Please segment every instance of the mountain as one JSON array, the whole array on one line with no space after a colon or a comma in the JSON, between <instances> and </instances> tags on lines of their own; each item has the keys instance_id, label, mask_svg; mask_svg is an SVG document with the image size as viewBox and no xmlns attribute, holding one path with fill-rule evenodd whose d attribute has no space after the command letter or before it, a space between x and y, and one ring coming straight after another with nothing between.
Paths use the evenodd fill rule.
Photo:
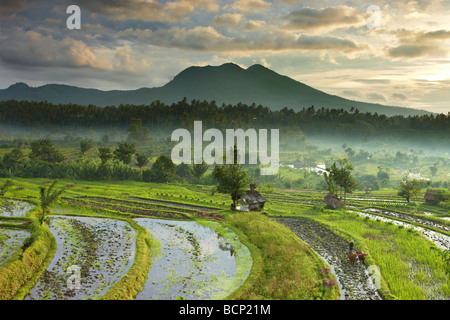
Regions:
<instances>
[{"instance_id":1,"label":"mountain","mask_svg":"<svg viewBox=\"0 0 450 320\"><path fill-rule=\"evenodd\" d=\"M321 107L330 108L342 108L348 110L353 107L358 109L362 112L375 112L389 116L396 115L418 115L431 113L423 110L354 101L328 94L257 64L245 69L233 63L228 63L220 66L190 67L182 71L164 86L155 88L142 88L135 90L119 90L105 91L94 89L88 89L65 85L50 84L33 88L24 83L17 83L6 89L0 90L0 101L12 99L18 100L41 101L46 101L54 103L71 103L84 105L93 104L99 106L126 104L149 104L153 101L158 100L167 104L171 104L179 101L186 97L188 101L193 99L210 101L214 100L219 106L223 103L230 104L244 103L249 105L253 103L266 106L273 110L279 110L285 107L291 108L297 111L314 105L316 109Z\"/></svg>"}]
</instances>

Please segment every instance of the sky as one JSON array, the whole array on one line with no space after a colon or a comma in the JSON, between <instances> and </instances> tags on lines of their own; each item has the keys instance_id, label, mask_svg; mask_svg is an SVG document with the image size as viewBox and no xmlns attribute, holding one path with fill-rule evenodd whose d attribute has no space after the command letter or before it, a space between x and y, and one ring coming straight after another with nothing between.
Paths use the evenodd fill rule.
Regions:
<instances>
[{"instance_id":1,"label":"sky","mask_svg":"<svg viewBox=\"0 0 450 320\"><path fill-rule=\"evenodd\" d=\"M215 65L232 62L246 68L257 63L325 92L354 100L415 108L446 114L450 111L450 0L348 1L317 0L99 0L0 0L0 88L6 88L17 82L24 82L33 87L53 83L106 90L163 86L186 67ZM66 22L71 20L73 12L66 9L72 4L80 8L80 29L69 29ZM374 6L377 11L368 10Z\"/></svg>"}]
</instances>

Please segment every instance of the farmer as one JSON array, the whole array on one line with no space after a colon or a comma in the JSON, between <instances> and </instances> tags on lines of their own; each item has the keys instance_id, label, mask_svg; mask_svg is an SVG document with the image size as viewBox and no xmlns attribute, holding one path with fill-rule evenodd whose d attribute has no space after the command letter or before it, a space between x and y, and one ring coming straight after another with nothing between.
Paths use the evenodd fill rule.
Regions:
<instances>
[{"instance_id":1,"label":"farmer","mask_svg":"<svg viewBox=\"0 0 450 320\"><path fill-rule=\"evenodd\" d=\"M352 239L351 242L349 244L349 253L353 251L356 253L356 248L354 246L354 242Z\"/></svg>"}]
</instances>

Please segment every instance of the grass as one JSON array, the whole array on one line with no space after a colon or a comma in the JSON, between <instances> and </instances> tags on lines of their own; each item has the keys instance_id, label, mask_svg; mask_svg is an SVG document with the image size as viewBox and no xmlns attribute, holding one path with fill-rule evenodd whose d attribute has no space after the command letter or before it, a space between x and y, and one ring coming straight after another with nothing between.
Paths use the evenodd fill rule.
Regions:
<instances>
[{"instance_id":1,"label":"grass","mask_svg":"<svg viewBox=\"0 0 450 320\"><path fill-rule=\"evenodd\" d=\"M0 266L0 300L20 299L24 299L29 290L33 287L52 259L56 250L56 243L53 235L45 225L40 227L34 215L33 223L25 228L31 232L30 236L25 242L24 249L17 252L5 263Z\"/></svg>"},{"instance_id":2,"label":"grass","mask_svg":"<svg viewBox=\"0 0 450 320\"><path fill-rule=\"evenodd\" d=\"M366 246L373 260L368 262L379 266L383 277L388 284L392 294L400 299L413 300L420 300L436 298L429 292L428 288L437 286L433 293L447 300L450 296L450 281L448 275L448 265L442 252L435 245L409 229L398 227L392 224L375 221L360 217L356 214L343 212L320 212L312 210L306 210L300 213L345 231L349 234L360 239L358 244L361 249L362 243Z\"/></svg>"},{"instance_id":3,"label":"grass","mask_svg":"<svg viewBox=\"0 0 450 320\"><path fill-rule=\"evenodd\" d=\"M234 294L234 298L243 300L260 299L290 299L299 300L322 299L335 299L336 295L334 288L328 289L323 286L320 271L317 258L313 255L308 246L303 243L287 228L271 220L267 217L257 212L250 212L246 213L234 213L227 216L226 221L244 233L251 243L255 245L260 252L261 258L259 274L249 283L239 290L239 294Z\"/></svg>"},{"instance_id":4,"label":"grass","mask_svg":"<svg viewBox=\"0 0 450 320\"><path fill-rule=\"evenodd\" d=\"M326 288L323 284L323 279L331 276L321 274L320 269L328 266L305 244L301 241L287 228L256 212L241 213L228 211L229 196L220 194L211 195L211 186L172 184L157 184L128 181L85 182L81 181L60 180L61 185L71 184L64 196L71 198L82 196L127 200L130 208L139 208L141 201L129 199L139 197L209 207L222 208L219 212L225 221L221 223L222 232L229 228L239 235L239 241L249 249L252 257L251 273L239 289L227 296L226 299L337 299L340 293L334 287ZM319 221L344 238L354 238L358 247L370 254L366 259L367 265L376 265L380 267L383 279L381 293L385 299L432 299L438 297L450 298L448 274L448 263L443 252L418 234L388 223L368 220L342 210L332 211L323 209L323 192L299 192L275 190L273 194L268 194L269 201L266 205L267 215L300 215ZM149 271L144 272L150 262L152 239L147 235L138 231L136 260L130 270L103 298L108 299L134 299ZM373 206L408 214L417 214L430 220L436 219L420 214L425 211L440 217L449 215L444 208L382 201L383 200L401 200L392 189L383 189L366 196L363 192L355 192L352 196L356 198L374 199L373 203L350 199L349 204L359 207ZM21 290L26 291L26 286L35 272L38 276L51 254L51 237L43 228L23 254L32 255L30 248L44 248L48 252L35 252L32 259L36 265L21 277ZM44 185L46 180L41 178L31 179L14 178L14 187L8 190L7 197L36 202L40 192L38 187ZM81 215L125 219L133 218L134 214L106 208L77 206L77 213ZM15 261L15 268L28 267L15 256L7 264L0 266L0 294L9 290L2 287L14 276L5 267ZM51 208L57 214L69 214L75 208L63 201ZM242 275L249 262L243 261L237 275ZM195 219L195 215L189 214L189 218ZM25 188L18 191L17 185ZM437 296L430 295L433 291Z\"/></svg>"}]
</instances>

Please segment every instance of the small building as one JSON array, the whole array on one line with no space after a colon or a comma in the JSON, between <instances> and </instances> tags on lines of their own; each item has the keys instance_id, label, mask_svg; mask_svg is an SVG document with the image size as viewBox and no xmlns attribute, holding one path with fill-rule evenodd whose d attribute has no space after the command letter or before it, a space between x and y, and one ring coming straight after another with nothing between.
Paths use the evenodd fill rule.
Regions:
<instances>
[{"instance_id":1,"label":"small building","mask_svg":"<svg viewBox=\"0 0 450 320\"><path fill-rule=\"evenodd\" d=\"M338 198L330 193L328 193L324 198L325 201L328 206L333 208L334 209L344 206L345 206L345 202L340 201L339 198Z\"/></svg>"},{"instance_id":2,"label":"small building","mask_svg":"<svg viewBox=\"0 0 450 320\"><path fill-rule=\"evenodd\" d=\"M426 204L431 205L437 204L438 201L437 200L435 197L435 193L436 195L439 191L440 190L427 189L427 190L424 197Z\"/></svg>"},{"instance_id":3,"label":"small building","mask_svg":"<svg viewBox=\"0 0 450 320\"><path fill-rule=\"evenodd\" d=\"M236 210L245 211L260 211L264 209L264 205L268 200L262 196L259 192L255 190L256 186L255 184L250 184L250 190L244 191L246 192L242 195L241 195L238 201L240 205L236 207Z\"/></svg>"}]
</instances>

